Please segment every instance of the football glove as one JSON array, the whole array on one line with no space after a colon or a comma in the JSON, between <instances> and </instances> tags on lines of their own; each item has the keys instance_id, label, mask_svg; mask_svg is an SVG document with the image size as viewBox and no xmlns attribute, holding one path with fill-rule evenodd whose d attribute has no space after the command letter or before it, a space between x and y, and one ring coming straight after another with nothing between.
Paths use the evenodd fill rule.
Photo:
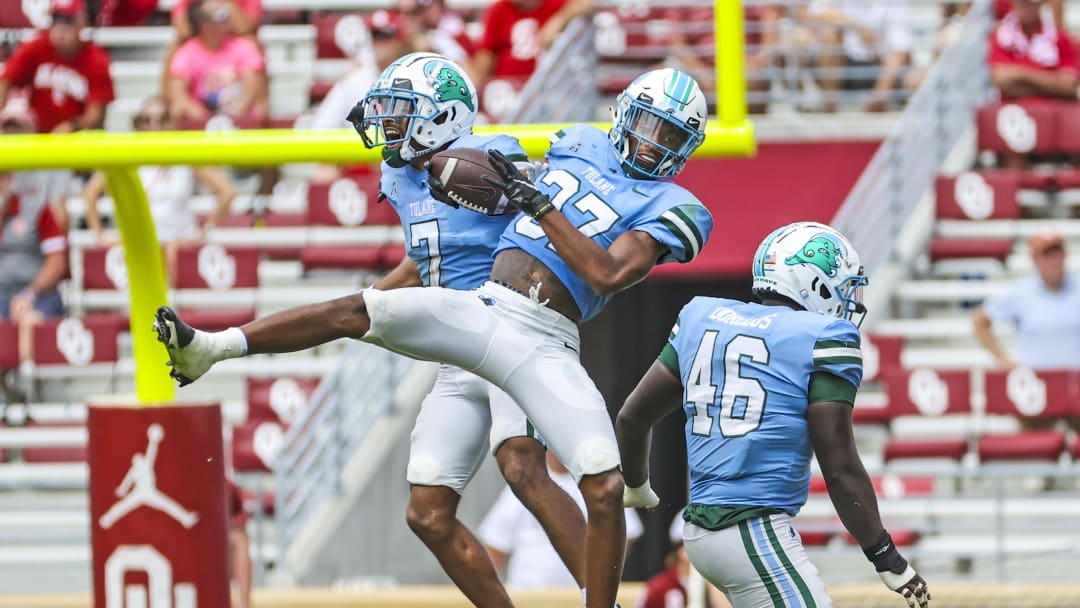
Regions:
<instances>
[{"instance_id":1,"label":"football glove","mask_svg":"<svg viewBox=\"0 0 1080 608\"><path fill-rule=\"evenodd\" d=\"M627 508L638 508L655 509L659 504L660 500L658 496L652 489L647 479L641 486L636 487L632 487L628 485L624 486L623 504Z\"/></svg>"},{"instance_id":2,"label":"football glove","mask_svg":"<svg viewBox=\"0 0 1080 608\"><path fill-rule=\"evenodd\" d=\"M503 191L510 205L537 219L554 209L550 199L544 194L524 175L520 171L518 167L503 154L497 150L488 150L488 160L501 180L494 179L484 174L483 179L487 182Z\"/></svg>"},{"instance_id":3,"label":"football glove","mask_svg":"<svg viewBox=\"0 0 1080 608\"><path fill-rule=\"evenodd\" d=\"M889 589L898 593L904 598L910 608L928 608L930 595L925 581L899 552L896 548L889 534L885 531L881 540L873 547L863 549L864 553L873 564L883 582Z\"/></svg>"}]
</instances>

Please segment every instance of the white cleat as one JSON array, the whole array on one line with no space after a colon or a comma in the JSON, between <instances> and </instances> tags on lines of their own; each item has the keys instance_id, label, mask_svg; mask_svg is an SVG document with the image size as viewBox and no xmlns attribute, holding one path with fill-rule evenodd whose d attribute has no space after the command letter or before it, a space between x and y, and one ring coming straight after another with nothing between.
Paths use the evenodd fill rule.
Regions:
<instances>
[{"instance_id":1,"label":"white cleat","mask_svg":"<svg viewBox=\"0 0 1080 608\"><path fill-rule=\"evenodd\" d=\"M182 321L172 308L164 306L158 309L155 315L154 329L158 337L158 341L165 345L169 356L170 376L176 379L182 387L198 379L219 359L215 358L214 350L207 341L205 332L198 331Z\"/></svg>"}]
</instances>

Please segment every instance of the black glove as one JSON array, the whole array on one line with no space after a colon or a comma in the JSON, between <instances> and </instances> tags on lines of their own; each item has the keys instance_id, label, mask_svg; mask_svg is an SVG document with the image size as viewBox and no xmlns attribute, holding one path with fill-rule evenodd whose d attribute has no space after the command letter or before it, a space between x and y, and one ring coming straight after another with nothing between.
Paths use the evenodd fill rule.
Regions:
<instances>
[{"instance_id":1,"label":"black glove","mask_svg":"<svg viewBox=\"0 0 1080 608\"><path fill-rule=\"evenodd\" d=\"M430 170L430 163L426 163L425 168L428 173L428 180L429 192L434 199L440 202L458 209L460 205L448 196L444 189L444 183Z\"/></svg>"},{"instance_id":2,"label":"black glove","mask_svg":"<svg viewBox=\"0 0 1080 608\"><path fill-rule=\"evenodd\" d=\"M493 179L486 175L482 176L484 180L503 191L510 205L535 218L539 218L554 208L549 198L535 187L518 169L507 157L497 150L488 150L488 160L502 181Z\"/></svg>"}]
</instances>

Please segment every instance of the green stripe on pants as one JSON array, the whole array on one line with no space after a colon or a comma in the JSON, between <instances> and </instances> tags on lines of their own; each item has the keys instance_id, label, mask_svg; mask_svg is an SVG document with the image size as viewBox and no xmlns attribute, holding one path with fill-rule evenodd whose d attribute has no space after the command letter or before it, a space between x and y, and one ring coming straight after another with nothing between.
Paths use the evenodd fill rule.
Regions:
<instances>
[{"instance_id":1,"label":"green stripe on pants","mask_svg":"<svg viewBox=\"0 0 1080 608\"><path fill-rule=\"evenodd\" d=\"M816 608L816 603L806 584L797 570L787 556L775 532L770 517L762 518L765 530L776 554L798 589L803 599L803 603L806 608Z\"/></svg>"},{"instance_id":2,"label":"green stripe on pants","mask_svg":"<svg viewBox=\"0 0 1080 608\"><path fill-rule=\"evenodd\" d=\"M738 523L740 533L746 552L759 576L765 585L775 608L786 608L783 598L775 583L772 579L767 569L759 557L749 529L749 522L745 520Z\"/></svg>"}]
</instances>

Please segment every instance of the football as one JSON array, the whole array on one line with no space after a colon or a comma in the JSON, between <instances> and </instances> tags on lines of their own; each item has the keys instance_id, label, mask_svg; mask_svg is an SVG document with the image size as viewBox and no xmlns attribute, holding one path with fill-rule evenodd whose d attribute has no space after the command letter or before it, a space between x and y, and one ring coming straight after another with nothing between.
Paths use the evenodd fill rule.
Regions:
<instances>
[{"instance_id":1,"label":"football","mask_svg":"<svg viewBox=\"0 0 1080 608\"><path fill-rule=\"evenodd\" d=\"M465 148L457 148L436 153L431 159L428 171L440 180L447 196L460 206L487 215L500 215L507 210L506 200L499 189L483 179L485 175L497 181L501 181L489 162L485 150Z\"/></svg>"}]
</instances>

